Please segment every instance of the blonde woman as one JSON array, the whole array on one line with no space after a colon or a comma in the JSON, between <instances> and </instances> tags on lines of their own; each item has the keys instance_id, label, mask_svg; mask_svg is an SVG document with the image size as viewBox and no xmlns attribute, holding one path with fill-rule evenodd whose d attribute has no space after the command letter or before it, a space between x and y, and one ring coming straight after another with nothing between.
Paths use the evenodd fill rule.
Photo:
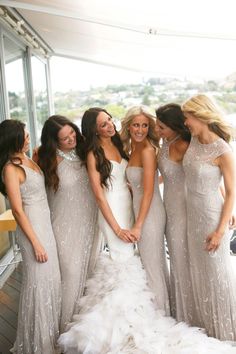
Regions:
<instances>
[{"instance_id":1,"label":"blonde woman","mask_svg":"<svg viewBox=\"0 0 236 354\"><path fill-rule=\"evenodd\" d=\"M162 310L168 316L170 312L169 301L169 277L167 268L164 241L164 235L166 220L166 216L159 189L158 180L157 165L158 139L155 132L155 122L154 118L147 108L142 106L138 106L130 108L122 122L121 136L124 146L125 151L129 157L129 162L126 171L133 195L133 204L135 215L135 223L130 231L138 240L138 247L143 265L146 271L149 285L155 296L157 308Z\"/></svg>"},{"instance_id":2,"label":"blonde woman","mask_svg":"<svg viewBox=\"0 0 236 354\"><path fill-rule=\"evenodd\" d=\"M224 340L236 340L236 280L231 265L229 248L230 236L228 229L229 222L232 212L235 194L235 171L233 153L229 143L231 137L229 127L223 119L220 111L212 100L203 94L192 97L181 106L185 117L185 124L190 130L192 137L190 144L183 161L187 188L187 204L188 242L191 278L198 317L198 325L205 328L208 335ZM219 188L222 177L225 185L225 199L221 194Z\"/></svg>"}]
</instances>

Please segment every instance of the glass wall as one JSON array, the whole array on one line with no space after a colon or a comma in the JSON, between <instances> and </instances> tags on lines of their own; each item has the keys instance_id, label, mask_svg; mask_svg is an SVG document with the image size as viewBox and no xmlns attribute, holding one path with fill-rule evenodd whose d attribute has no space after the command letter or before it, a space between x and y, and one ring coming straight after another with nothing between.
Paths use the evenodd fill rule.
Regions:
<instances>
[{"instance_id":1,"label":"glass wall","mask_svg":"<svg viewBox=\"0 0 236 354\"><path fill-rule=\"evenodd\" d=\"M39 141L43 124L48 117L49 116L48 93L47 89L46 68L46 64L37 57L36 56L32 56L31 61L32 73L33 87L35 103L36 113L36 117L37 125L36 123L37 131L36 133L37 139Z\"/></svg>"},{"instance_id":2,"label":"glass wall","mask_svg":"<svg viewBox=\"0 0 236 354\"><path fill-rule=\"evenodd\" d=\"M0 121L7 118L14 119L18 119L26 123L30 134L32 143L31 150L38 143L43 123L48 118L49 113L47 69L47 64L46 59L41 58L29 47L22 41L20 36L18 37L9 30L2 26L0 21L0 114ZM10 232L0 232L0 276L7 269L5 265L12 261L14 256L12 245L12 238ZM0 193L0 215L9 207L6 199Z\"/></svg>"},{"instance_id":3,"label":"glass wall","mask_svg":"<svg viewBox=\"0 0 236 354\"><path fill-rule=\"evenodd\" d=\"M25 82L24 65L25 51L12 40L7 36L3 35L4 68L6 69L4 71L6 87L7 106L5 110L7 113L6 117L13 119L18 119L28 124L29 115L28 117L26 87ZM12 260L13 255L12 246L12 241L10 235L8 231L0 233L0 266L2 262L5 264ZM3 213L6 209L5 198L0 194L0 213ZM0 274L4 271L5 267L0 267ZM5 100L1 97L2 103Z\"/></svg>"},{"instance_id":4,"label":"glass wall","mask_svg":"<svg viewBox=\"0 0 236 354\"><path fill-rule=\"evenodd\" d=\"M27 106L25 85L24 74L24 51L13 42L9 38L4 36L3 38L5 59L5 71L6 87L8 95L9 113L9 118L23 120L26 124L28 121L28 113Z\"/></svg>"}]
</instances>

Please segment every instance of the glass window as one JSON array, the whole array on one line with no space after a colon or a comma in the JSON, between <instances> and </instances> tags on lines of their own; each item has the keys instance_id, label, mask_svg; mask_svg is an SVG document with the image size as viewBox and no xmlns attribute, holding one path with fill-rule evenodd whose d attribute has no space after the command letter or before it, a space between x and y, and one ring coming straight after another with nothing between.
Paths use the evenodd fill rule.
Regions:
<instances>
[{"instance_id":1,"label":"glass window","mask_svg":"<svg viewBox=\"0 0 236 354\"><path fill-rule=\"evenodd\" d=\"M49 116L48 95L47 87L46 72L46 64L38 58L34 56L33 55L31 60L32 70L33 86L35 101L36 108L37 130L37 139L39 139L41 134L41 130L43 125L45 121L48 117Z\"/></svg>"},{"instance_id":2,"label":"glass window","mask_svg":"<svg viewBox=\"0 0 236 354\"><path fill-rule=\"evenodd\" d=\"M26 95L24 75L24 50L6 36L3 36L4 52L5 56L4 57L5 66L6 88L7 92L9 107L8 105L9 114L8 118L21 120L27 124L28 122L28 113ZM0 232L0 275L6 269L1 265L7 263L12 259L12 244L10 235L8 231L4 232ZM5 201L4 197L0 193L0 214L6 210Z\"/></svg>"},{"instance_id":3,"label":"glass window","mask_svg":"<svg viewBox=\"0 0 236 354\"><path fill-rule=\"evenodd\" d=\"M8 118L23 120L26 124L28 120L28 115L26 98L25 87L24 75L23 58L24 54L23 50L7 37L3 37L4 42L5 62L6 85L8 96L10 117Z\"/></svg>"}]
</instances>

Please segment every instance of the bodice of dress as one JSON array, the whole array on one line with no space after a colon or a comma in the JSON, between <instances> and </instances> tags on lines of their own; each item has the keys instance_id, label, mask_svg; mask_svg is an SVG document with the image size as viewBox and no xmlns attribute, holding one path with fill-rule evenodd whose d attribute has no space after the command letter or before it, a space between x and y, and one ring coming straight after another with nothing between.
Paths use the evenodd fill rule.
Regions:
<instances>
[{"instance_id":1,"label":"bodice of dress","mask_svg":"<svg viewBox=\"0 0 236 354\"><path fill-rule=\"evenodd\" d=\"M24 206L36 204L38 202L47 201L47 197L45 189L44 181L44 177L42 173L37 172L30 168L24 165L20 165L24 170L26 175L26 179L25 180L20 186L21 195L22 201Z\"/></svg>"},{"instance_id":2,"label":"bodice of dress","mask_svg":"<svg viewBox=\"0 0 236 354\"><path fill-rule=\"evenodd\" d=\"M142 196L143 194L143 168L141 167L133 166L129 166L126 168L126 172L127 178L131 186L133 193L134 196ZM154 193L156 192L160 193L159 192L158 173L155 173Z\"/></svg>"},{"instance_id":3,"label":"bodice of dress","mask_svg":"<svg viewBox=\"0 0 236 354\"><path fill-rule=\"evenodd\" d=\"M170 159L169 153L169 149L170 145L167 141L163 140L163 142L158 159L158 167L163 178L164 184L164 189L168 188L176 192L180 189L182 190L184 186L185 177L182 163L179 163L174 161ZM178 189L175 187L178 186Z\"/></svg>"},{"instance_id":4,"label":"bodice of dress","mask_svg":"<svg viewBox=\"0 0 236 354\"><path fill-rule=\"evenodd\" d=\"M80 199L83 192L91 194L91 190L88 176L86 168L81 162L78 157L78 159L70 161L71 160L64 159L58 164L58 168L57 172L59 177L59 185L56 194L50 187L47 191L49 203L50 207L60 199L62 198L66 200L70 200Z\"/></svg>"},{"instance_id":5,"label":"bodice of dress","mask_svg":"<svg viewBox=\"0 0 236 354\"><path fill-rule=\"evenodd\" d=\"M186 178L186 183L188 190L194 193L201 195L208 195L212 193L218 192L221 179L222 175L219 167L214 164L214 160L218 157L225 153L232 151L230 145L220 138L212 143L208 144L201 144L197 137L193 137L190 143L190 145L184 157L183 164L185 174Z\"/></svg>"},{"instance_id":6,"label":"bodice of dress","mask_svg":"<svg viewBox=\"0 0 236 354\"><path fill-rule=\"evenodd\" d=\"M110 161L112 165L111 177L108 181L109 186L106 189L104 186L104 192L105 196L114 216L121 228L129 229L133 226L134 219L131 194L127 184L127 181L125 172L127 164L127 160L121 159L123 160L119 163L115 161ZM99 209L99 214L98 219L100 231L101 231L109 247L110 253L111 258L118 260L123 261L134 255L134 248L132 243L128 243L123 241L116 236L104 218L100 210Z\"/></svg>"},{"instance_id":7,"label":"bodice of dress","mask_svg":"<svg viewBox=\"0 0 236 354\"><path fill-rule=\"evenodd\" d=\"M109 188L104 190L106 195L110 194L111 193L119 193L120 191L127 190L127 181L125 171L126 171L126 167L128 162L124 159L122 159L120 163L116 162L117 161L110 160L112 167L111 177L108 181Z\"/></svg>"}]
</instances>

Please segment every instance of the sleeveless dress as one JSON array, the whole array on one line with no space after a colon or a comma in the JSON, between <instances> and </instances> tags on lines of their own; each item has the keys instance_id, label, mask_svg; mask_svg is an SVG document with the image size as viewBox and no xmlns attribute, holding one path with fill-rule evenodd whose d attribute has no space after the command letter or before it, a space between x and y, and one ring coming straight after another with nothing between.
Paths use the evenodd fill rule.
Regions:
<instances>
[{"instance_id":1,"label":"sleeveless dress","mask_svg":"<svg viewBox=\"0 0 236 354\"><path fill-rule=\"evenodd\" d=\"M18 315L17 338L14 347L11 351L18 354L52 354L57 353L56 345L59 334L59 325L61 305L61 283L56 245L53 233L50 219L50 215L44 183L44 179L43 175L24 165L19 165L24 169L26 177L25 181L20 185L20 189L24 212L28 218L37 236L48 255L48 261L44 263L37 263L31 243L18 225L17 230L17 239L22 255L22 270L23 276Z\"/></svg>"},{"instance_id":2,"label":"sleeveless dress","mask_svg":"<svg viewBox=\"0 0 236 354\"><path fill-rule=\"evenodd\" d=\"M78 311L78 303L79 299L83 293L86 279L91 249L95 232L97 214L97 210L94 198L91 190L87 173L85 166L81 166L81 161L77 158L72 161L64 159L58 164L59 187L56 193L51 189L48 189L48 198L53 229L57 245L62 282L62 299L61 332L65 329L66 324L71 321L72 315Z\"/></svg>"},{"instance_id":3,"label":"sleeveless dress","mask_svg":"<svg viewBox=\"0 0 236 354\"><path fill-rule=\"evenodd\" d=\"M222 177L219 167L213 164L214 160L221 155L232 151L229 145L221 138L210 144L201 144L197 137L193 137L184 158L184 170L186 175L187 195L188 245L189 251L191 276L195 302L198 315L198 325L206 329L208 335L224 340L232 340L236 341L236 276L232 267L230 257L230 233L227 229L221 241L219 249L214 253L205 251L205 240L210 233L216 230L220 219L223 203L223 199L219 187Z\"/></svg>"},{"instance_id":4,"label":"sleeveless dress","mask_svg":"<svg viewBox=\"0 0 236 354\"><path fill-rule=\"evenodd\" d=\"M109 246L110 253L103 252L98 260L92 277L87 281L85 295L80 300L80 313L74 317L74 322L68 326L68 331L60 336L59 343L64 353L71 354L180 354L188 353L195 354L215 354L224 353L231 354L236 353L236 349L213 338L209 338L196 328L190 328L184 323L176 324L174 319L162 315L162 311L157 312L153 303L154 296L148 288L146 276L139 257L134 254L133 244L124 242L115 235L99 211L99 226ZM123 160L120 164L111 160L113 168L112 173L112 179L109 189L105 190L106 197L114 215L121 227L130 228L133 224L132 202L125 175L127 161Z\"/></svg>"},{"instance_id":5,"label":"sleeveless dress","mask_svg":"<svg viewBox=\"0 0 236 354\"><path fill-rule=\"evenodd\" d=\"M160 193L158 179L158 173L155 174L154 191L153 196L149 210L142 228L141 237L140 241L138 243L138 247L143 265L147 275L149 287L155 295L155 302L159 310L163 310L164 314L170 315L169 292L169 277L167 265L164 238L166 218L166 214L164 208ZM143 177L143 167L128 166L126 170L127 177L132 189L133 197L133 206L136 218L138 214L143 194L143 187L142 183Z\"/></svg>"},{"instance_id":6,"label":"sleeveless dress","mask_svg":"<svg viewBox=\"0 0 236 354\"><path fill-rule=\"evenodd\" d=\"M190 276L188 251L187 238L187 221L186 198L186 194L185 177L182 164L171 160L169 156L169 150L170 144L164 140L160 152L158 162L158 166L164 182L163 200L167 216L166 231L165 233L170 257L170 284L171 314L178 321L184 321L193 325L195 318L194 312L195 308ZM171 143L175 141L174 139Z\"/></svg>"}]
</instances>

